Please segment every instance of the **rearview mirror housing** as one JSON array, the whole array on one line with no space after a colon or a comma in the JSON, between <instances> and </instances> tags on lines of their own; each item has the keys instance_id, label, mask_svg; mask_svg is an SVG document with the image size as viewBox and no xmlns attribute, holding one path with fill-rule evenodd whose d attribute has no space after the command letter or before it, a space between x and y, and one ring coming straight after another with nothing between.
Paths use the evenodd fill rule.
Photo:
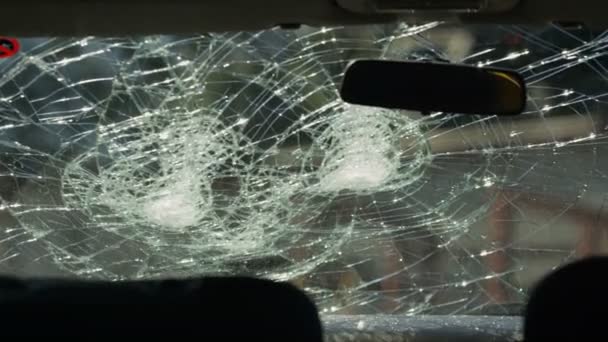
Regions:
<instances>
[{"instance_id":1,"label":"rearview mirror housing","mask_svg":"<svg viewBox=\"0 0 608 342\"><path fill-rule=\"evenodd\" d=\"M440 112L481 115L517 115L522 113L526 107L527 94L525 82L519 74L511 70L494 68L485 68L445 63L376 60L359 60L350 65L344 77L340 95L344 101L352 104L418 111L423 113Z\"/></svg>"}]
</instances>

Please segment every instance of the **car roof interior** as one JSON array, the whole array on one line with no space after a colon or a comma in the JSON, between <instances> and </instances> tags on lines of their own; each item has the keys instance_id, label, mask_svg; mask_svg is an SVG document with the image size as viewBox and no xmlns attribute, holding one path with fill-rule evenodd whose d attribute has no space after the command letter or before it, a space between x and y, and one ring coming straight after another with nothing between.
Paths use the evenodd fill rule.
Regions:
<instances>
[{"instance_id":1,"label":"car roof interior","mask_svg":"<svg viewBox=\"0 0 608 342\"><path fill-rule=\"evenodd\" d=\"M280 26L288 28L302 24L316 26L350 25L389 22L399 20L414 22L436 19L478 23L502 23L541 24L552 21L569 22L580 22L596 27L607 27L605 14L608 9L608 2L601 0L508 0L512 8L496 12L462 13L450 11L414 11L400 10L379 12L375 11L355 11L350 4L357 4L367 0L268 0L262 2L247 0L211 0L203 1L181 0L158 0L143 2L136 0L115 0L97 1L63 0L59 1L37 0L24 0L2 4L4 12L8 13L0 24L0 30L5 34L24 36L67 36L153 34L179 34L242 30L257 30ZM407 8L409 1L368 0L366 1L394 4ZM26 21L19 13L28 13Z\"/></svg>"}]
</instances>

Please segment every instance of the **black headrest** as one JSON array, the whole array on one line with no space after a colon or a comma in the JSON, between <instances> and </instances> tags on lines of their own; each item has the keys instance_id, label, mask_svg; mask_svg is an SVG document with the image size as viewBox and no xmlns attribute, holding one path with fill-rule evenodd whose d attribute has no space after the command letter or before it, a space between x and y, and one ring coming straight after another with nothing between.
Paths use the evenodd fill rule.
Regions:
<instances>
[{"instance_id":1,"label":"black headrest","mask_svg":"<svg viewBox=\"0 0 608 342\"><path fill-rule=\"evenodd\" d=\"M316 307L303 292L288 284L248 278L203 278L199 279L133 282L88 282L57 280L21 280L6 278L0 280L0 327L2 336L67 336L84 340L100 338L132 336L143 337L191 337L215 340L233 340L238 337L258 337L262 340L295 340L322 341L322 330Z\"/></svg>"},{"instance_id":2,"label":"black headrest","mask_svg":"<svg viewBox=\"0 0 608 342\"><path fill-rule=\"evenodd\" d=\"M525 341L567 341L573 338L584 339L588 338L606 340L608 336L608 277L608 257L594 257L567 265L559 269L548 276L532 291L526 311L524 326Z\"/></svg>"}]
</instances>

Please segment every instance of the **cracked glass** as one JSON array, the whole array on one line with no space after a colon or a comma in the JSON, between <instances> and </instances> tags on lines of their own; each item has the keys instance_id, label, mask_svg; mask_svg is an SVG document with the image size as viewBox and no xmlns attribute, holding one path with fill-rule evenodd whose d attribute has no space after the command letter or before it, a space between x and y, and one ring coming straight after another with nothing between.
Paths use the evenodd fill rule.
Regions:
<instances>
[{"instance_id":1,"label":"cracked glass","mask_svg":"<svg viewBox=\"0 0 608 342\"><path fill-rule=\"evenodd\" d=\"M606 250L604 208L608 165L600 156L605 154L608 123L606 116L608 34L575 27L465 26L433 22L418 27L404 24L226 33L199 35L102 38L22 38L22 52L0 63L0 271L4 274L117 280L216 275L247 275L292 282L312 296L323 314L518 314L533 283L560 264ZM427 114L350 105L341 101L338 92L347 64L359 58L444 61L515 69L523 75L529 87L526 112L518 117L475 116L446 113Z\"/></svg>"}]
</instances>

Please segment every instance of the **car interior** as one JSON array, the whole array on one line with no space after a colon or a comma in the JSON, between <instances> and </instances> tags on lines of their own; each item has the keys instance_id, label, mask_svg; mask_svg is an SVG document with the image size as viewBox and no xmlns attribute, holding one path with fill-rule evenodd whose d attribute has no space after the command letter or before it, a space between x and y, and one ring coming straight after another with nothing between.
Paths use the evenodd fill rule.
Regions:
<instances>
[{"instance_id":1,"label":"car interior","mask_svg":"<svg viewBox=\"0 0 608 342\"><path fill-rule=\"evenodd\" d=\"M339 341L507 341L601 340L608 293L601 278L608 265L605 209L608 187L608 118L602 112L608 104L608 3L604 0L149 0L23 0L4 4L5 18L0 23L0 316L4 336L97 340L122 337L194 338L207 340Z\"/></svg>"}]
</instances>

